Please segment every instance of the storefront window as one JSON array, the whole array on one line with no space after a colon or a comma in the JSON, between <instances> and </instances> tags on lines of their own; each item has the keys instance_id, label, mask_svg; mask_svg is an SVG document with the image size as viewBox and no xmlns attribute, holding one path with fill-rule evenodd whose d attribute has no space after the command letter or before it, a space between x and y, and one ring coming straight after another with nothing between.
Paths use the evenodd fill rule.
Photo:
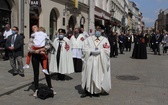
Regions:
<instances>
[{"instance_id":1,"label":"storefront window","mask_svg":"<svg viewBox=\"0 0 168 105\"><path fill-rule=\"evenodd\" d=\"M11 18L11 12L10 7L7 1L5 0L0 0L0 32L4 32L5 23L6 24L10 24Z\"/></svg>"},{"instance_id":2,"label":"storefront window","mask_svg":"<svg viewBox=\"0 0 168 105\"><path fill-rule=\"evenodd\" d=\"M30 34L29 38L31 35L32 32L33 34L32 30L32 26L35 25L39 26L39 12L38 8L31 8L30 11Z\"/></svg>"}]
</instances>

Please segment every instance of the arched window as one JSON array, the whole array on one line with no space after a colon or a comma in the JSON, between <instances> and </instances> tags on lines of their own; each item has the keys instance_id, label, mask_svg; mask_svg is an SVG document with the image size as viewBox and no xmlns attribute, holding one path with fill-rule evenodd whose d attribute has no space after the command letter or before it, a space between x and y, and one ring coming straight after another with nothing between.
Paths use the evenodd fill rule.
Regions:
<instances>
[{"instance_id":1,"label":"arched window","mask_svg":"<svg viewBox=\"0 0 168 105\"><path fill-rule=\"evenodd\" d=\"M55 34L55 32L57 29L57 21L58 17L55 10L53 9L52 8L50 15L50 39L52 39L54 34Z\"/></svg>"},{"instance_id":2,"label":"arched window","mask_svg":"<svg viewBox=\"0 0 168 105\"><path fill-rule=\"evenodd\" d=\"M0 9L5 10L11 11L9 10L11 10L8 2L6 1L8 0L0 0Z\"/></svg>"},{"instance_id":3,"label":"arched window","mask_svg":"<svg viewBox=\"0 0 168 105\"><path fill-rule=\"evenodd\" d=\"M77 22L76 19L76 17L72 15L70 18L68 23L69 27L73 29L73 31Z\"/></svg>"}]
</instances>

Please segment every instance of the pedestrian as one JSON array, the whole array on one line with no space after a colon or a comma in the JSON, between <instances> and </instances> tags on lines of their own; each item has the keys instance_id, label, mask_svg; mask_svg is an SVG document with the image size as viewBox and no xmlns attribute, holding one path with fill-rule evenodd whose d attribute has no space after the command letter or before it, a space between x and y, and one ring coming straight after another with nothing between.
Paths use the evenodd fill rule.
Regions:
<instances>
[{"instance_id":1,"label":"pedestrian","mask_svg":"<svg viewBox=\"0 0 168 105\"><path fill-rule=\"evenodd\" d=\"M99 96L100 93L108 93L111 88L111 81L110 64L110 45L108 39L102 36L100 31L96 31L95 35L93 36L88 37L84 42L83 53L83 62L82 79L82 89L86 90L85 91L85 93L81 95L81 98L88 96Z\"/></svg>"},{"instance_id":2,"label":"pedestrian","mask_svg":"<svg viewBox=\"0 0 168 105\"><path fill-rule=\"evenodd\" d=\"M130 53L131 49L131 45L132 41L131 43L132 38L131 34L126 34L126 35L125 39L126 37L125 42L126 44L125 45L126 51L129 51Z\"/></svg>"},{"instance_id":3,"label":"pedestrian","mask_svg":"<svg viewBox=\"0 0 168 105\"><path fill-rule=\"evenodd\" d=\"M5 25L5 30L3 35L4 37L4 43L5 43L7 39L11 34L12 36L12 31L10 25L8 24ZM8 53L8 49L5 48L5 54L3 58L3 60L8 60L9 58Z\"/></svg>"},{"instance_id":4,"label":"pedestrian","mask_svg":"<svg viewBox=\"0 0 168 105\"><path fill-rule=\"evenodd\" d=\"M168 44L168 33L167 31L164 35L163 40L162 38L163 51L163 55L166 55L167 54Z\"/></svg>"},{"instance_id":5,"label":"pedestrian","mask_svg":"<svg viewBox=\"0 0 168 105\"><path fill-rule=\"evenodd\" d=\"M48 42L46 42L46 43L45 47L34 51L32 54L32 59L31 57L33 69L34 75L34 84L35 88L33 96L36 97L37 97L37 93L39 88L39 66L41 63L41 65L44 69L44 66L42 62L43 62L43 55L39 52L44 52L42 51L46 52L51 48L49 46L51 45L46 45L50 43ZM53 90L51 82L51 80L50 75L48 75L44 73L45 75L45 76L47 83L48 87ZM32 28L33 30L33 28L38 29L38 26L37 25L33 25ZM47 59L47 70L49 73L48 60L48 56ZM57 92L53 91L53 94L57 94L55 93Z\"/></svg>"},{"instance_id":6,"label":"pedestrian","mask_svg":"<svg viewBox=\"0 0 168 105\"><path fill-rule=\"evenodd\" d=\"M135 38L135 42L133 51L132 56L133 59L147 59L147 53L146 46L147 46L145 42L145 40L146 42L145 37L143 33L139 34L138 33L136 37Z\"/></svg>"},{"instance_id":7,"label":"pedestrian","mask_svg":"<svg viewBox=\"0 0 168 105\"><path fill-rule=\"evenodd\" d=\"M72 55L74 64L74 68L75 72L81 72L82 70L82 51L83 43L85 39L83 35L84 34L81 34L79 33L80 29L79 28L75 28L74 35L72 35L72 37L70 39L72 45L71 52L72 50Z\"/></svg>"},{"instance_id":8,"label":"pedestrian","mask_svg":"<svg viewBox=\"0 0 168 105\"><path fill-rule=\"evenodd\" d=\"M58 79L63 80L65 79L65 74L69 74L74 72L73 57L72 59L71 45L70 41L66 36L65 38L66 31L65 33L65 29L59 29L58 32L59 33L57 38L54 40L53 44L52 44L54 48L53 50L54 50L51 54L51 58L49 66L51 74L52 73L58 73Z\"/></svg>"},{"instance_id":9,"label":"pedestrian","mask_svg":"<svg viewBox=\"0 0 168 105\"><path fill-rule=\"evenodd\" d=\"M155 51L154 52L155 49L155 45L154 47L155 39L155 33L151 33L149 40L150 42L150 48L151 48L154 53Z\"/></svg>"},{"instance_id":10,"label":"pedestrian","mask_svg":"<svg viewBox=\"0 0 168 105\"><path fill-rule=\"evenodd\" d=\"M12 68L12 69L14 72L13 71L13 76L17 75L18 74L23 77L25 76L24 73L23 64L22 57L23 53L22 49L23 43L23 38L22 36L18 34L19 30L18 27L14 26L12 29L12 35L11 35L7 38L6 43L5 45L7 50L8 50L9 60L10 58L10 64ZM18 65L17 67L16 65L16 61Z\"/></svg>"},{"instance_id":11,"label":"pedestrian","mask_svg":"<svg viewBox=\"0 0 168 105\"><path fill-rule=\"evenodd\" d=\"M159 54L157 55L161 55L160 52L160 45L163 38L163 36L164 35L160 34L159 30L157 30L154 38L154 55Z\"/></svg>"},{"instance_id":12,"label":"pedestrian","mask_svg":"<svg viewBox=\"0 0 168 105\"><path fill-rule=\"evenodd\" d=\"M125 42L125 36L123 32L121 32L121 33L118 37L119 48L120 50L120 54L125 54L123 53L124 49L125 45L124 46Z\"/></svg>"},{"instance_id":13,"label":"pedestrian","mask_svg":"<svg viewBox=\"0 0 168 105\"><path fill-rule=\"evenodd\" d=\"M25 68L23 69L29 68L30 60L33 50L34 51L45 47L46 40L49 40L49 38L45 32L45 29L43 27L39 27L38 32L33 33L31 36L28 49L29 51L26 58L26 63L23 68ZM47 59L48 57L45 51L42 51L38 53L42 54L43 60L43 68L42 72L48 75L49 75L47 68Z\"/></svg>"},{"instance_id":14,"label":"pedestrian","mask_svg":"<svg viewBox=\"0 0 168 105\"><path fill-rule=\"evenodd\" d=\"M108 39L110 44L110 51L111 49L110 53L110 57L117 57L118 55L117 42L117 37L115 32L111 32L111 33L112 34L108 35Z\"/></svg>"}]
</instances>

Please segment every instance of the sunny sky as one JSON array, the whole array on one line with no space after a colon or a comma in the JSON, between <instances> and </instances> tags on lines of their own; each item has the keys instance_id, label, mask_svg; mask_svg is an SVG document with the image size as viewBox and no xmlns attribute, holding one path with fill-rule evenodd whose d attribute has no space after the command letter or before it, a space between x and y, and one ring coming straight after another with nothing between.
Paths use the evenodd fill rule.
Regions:
<instances>
[{"instance_id":1,"label":"sunny sky","mask_svg":"<svg viewBox=\"0 0 168 105\"><path fill-rule=\"evenodd\" d=\"M132 1L137 4L137 6L143 14L143 20L145 23L146 27L149 27L154 26L154 23L157 18L158 18L158 14L160 9L164 10L168 9L168 0L129 0Z\"/></svg>"}]
</instances>

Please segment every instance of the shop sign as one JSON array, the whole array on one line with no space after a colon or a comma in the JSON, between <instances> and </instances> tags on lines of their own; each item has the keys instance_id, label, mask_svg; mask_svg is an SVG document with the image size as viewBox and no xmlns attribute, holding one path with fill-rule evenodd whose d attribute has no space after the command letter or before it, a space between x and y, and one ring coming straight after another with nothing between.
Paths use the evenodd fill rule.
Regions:
<instances>
[{"instance_id":1,"label":"shop sign","mask_svg":"<svg viewBox=\"0 0 168 105\"><path fill-rule=\"evenodd\" d=\"M37 8L41 7L41 0L30 0L30 7L39 7Z\"/></svg>"}]
</instances>

